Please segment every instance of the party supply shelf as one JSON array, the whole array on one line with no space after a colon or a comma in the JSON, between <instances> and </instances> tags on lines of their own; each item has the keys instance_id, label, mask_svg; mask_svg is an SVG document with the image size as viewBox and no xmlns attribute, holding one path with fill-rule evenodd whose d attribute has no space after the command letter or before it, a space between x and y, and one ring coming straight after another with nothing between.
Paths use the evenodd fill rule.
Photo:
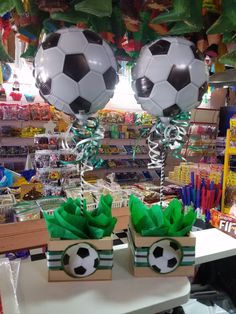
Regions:
<instances>
[{"instance_id":1,"label":"party supply shelf","mask_svg":"<svg viewBox=\"0 0 236 314\"><path fill-rule=\"evenodd\" d=\"M235 126L232 126L232 128L227 130L226 141L225 153L224 164L224 171L223 184L222 199L222 203L221 207L223 213L229 213L230 208L232 205L235 206L234 196L235 194L235 188L234 190L235 182L235 172L231 171L231 167L230 162L231 156L236 156L236 137Z\"/></svg>"}]
</instances>

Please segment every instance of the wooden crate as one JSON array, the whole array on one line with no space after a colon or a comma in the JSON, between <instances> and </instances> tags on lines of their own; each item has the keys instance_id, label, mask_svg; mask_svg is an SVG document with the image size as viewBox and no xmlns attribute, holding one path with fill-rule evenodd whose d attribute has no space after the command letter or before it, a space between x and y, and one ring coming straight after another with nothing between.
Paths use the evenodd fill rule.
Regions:
<instances>
[{"instance_id":1,"label":"wooden crate","mask_svg":"<svg viewBox=\"0 0 236 314\"><path fill-rule=\"evenodd\" d=\"M194 276L195 251L195 246L196 238L191 234L187 237L143 237L134 230L132 223L130 222L128 232L128 239L130 251L131 267L134 276L141 277L152 277L175 276ZM160 248L163 243L170 243L170 254L169 259L163 259L163 252ZM173 255L173 249L175 250L176 257L175 261ZM167 267L167 260L171 265L176 264L167 268ZM156 256L154 259L154 250ZM159 242L164 240L166 242ZM162 268L160 266L162 262Z\"/></svg>"},{"instance_id":2,"label":"wooden crate","mask_svg":"<svg viewBox=\"0 0 236 314\"><path fill-rule=\"evenodd\" d=\"M48 251L47 260L49 272L48 273L48 281L71 281L112 280L113 252L113 244L112 237L106 237L102 239L95 239L91 240L87 239L83 240L63 240L53 239L49 241L48 246ZM93 267L94 272L90 274L78 277L71 273L69 274L67 266L63 263L67 263L65 256L66 255L70 257L75 255L71 254L71 249L78 252L79 247L85 248L84 246L89 247L94 254L94 248L98 258L95 265L97 266ZM83 265L84 269L89 269L89 263L91 267L91 260L90 261L87 256L87 262L85 259ZM93 258L92 262L95 261L95 257L93 256L90 258ZM92 255L90 250L90 256Z\"/></svg>"}]
</instances>

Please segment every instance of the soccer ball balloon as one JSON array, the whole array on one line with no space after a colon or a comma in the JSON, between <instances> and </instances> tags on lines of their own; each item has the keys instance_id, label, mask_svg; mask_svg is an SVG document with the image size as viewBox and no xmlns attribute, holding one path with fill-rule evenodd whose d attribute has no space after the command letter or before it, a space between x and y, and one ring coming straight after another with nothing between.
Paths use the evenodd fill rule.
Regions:
<instances>
[{"instance_id":1,"label":"soccer ball balloon","mask_svg":"<svg viewBox=\"0 0 236 314\"><path fill-rule=\"evenodd\" d=\"M153 269L154 270L159 273L164 274L174 271L179 265L182 259L182 252L181 247L177 241L174 241L170 239L163 239L153 244L150 248L148 258L149 264Z\"/></svg>"},{"instance_id":2,"label":"soccer ball balloon","mask_svg":"<svg viewBox=\"0 0 236 314\"><path fill-rule=\"evenodd\" d=\"M144 110L153 115L161 117L169 117L184 111L188 111L199 105L203 95L207 91L208 74L208 70L201 55L196 48L193 43L183 38L165 37L145 46L141 50L140 55L132 72L133 80L132 84L137 102L141 105Z\"/></svg>"},{"instance_id":3,"label":"soccer ball balloon","mask_svg":"<svg viewBox=\"0 0 236 314\"><path fill-rule=\"evenodd\" d=\"M86 243L81 243L70 246L66 249L63 256L62 261L65 272L69 275L73 277L83 277L88 276L95 272L98 266L99 262L99 257L97 252L93 247Z\"/></svg>"},{"instance_id":4,"label":"soccer ball balloon","mask_svg":"<svg viewBox=\"0 0 236 314\"><path fill-rule=\"evenodd\" d=\"M36 81L36 85L39 89L40 95L48 102L53 105L58 109L68 114L77 114L81 111L85 111L85 113L93 113L103 108L113 95L115 85L118 81L116 60L110 47L99 35L89 30L84 30L73 27L73 28L62 29L47 36L40 46L35 57L34 64L34 74Z\"/></svg>"}]
</instances>

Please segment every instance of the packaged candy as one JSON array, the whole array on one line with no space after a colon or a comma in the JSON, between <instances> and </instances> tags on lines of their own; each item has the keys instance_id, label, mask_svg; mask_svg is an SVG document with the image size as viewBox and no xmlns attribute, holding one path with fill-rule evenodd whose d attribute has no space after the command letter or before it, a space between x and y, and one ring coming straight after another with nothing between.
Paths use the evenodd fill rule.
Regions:
<instances>
[{"instance_id":1,"label":"packaged candy","mask_svg":"<svg viewBox=\"0 0 236 314\"><path fill-rule=\"evenodd\" d=\"M3 120L17 120L18 118L18 105L16 104L5 104L2 106L3 114Z\"/></svg>"},{"instance_id":2,"label":"packaged candy","mask_svg":"<svg viewBox=\"0 0 236 314\"><path fill-rule=\"evenodd\" d=\"M126 112L125 114L125 119L124 117L125 121L124 119L125 124L134 124L135 122L135 114L131 112Z\"/></svg>"},{"instance_id":3,"label":"packaged candy","mask_svg":"<svg viewBox=\"0 0 236 314\"><path fill-rule=\"evenodd\" d=\"M30 109L31 117L32 120L40 120L41 118L40 109L40 105L37 103L30 105Z\"/></svg>"},{"instance_id":4,"label":"packaged candy","mask_svg":"<svg viewBox=\"0 0 236 314\"><path fill-rule=\"evenodd\" d=\"M24 105L19 105L18 108L18 119L21 120L30 120L31 116L30 115L30 108L28 104Z\"/></svg>"},{"instance_id":5,"label":"packaged candy","mask_svg":"<svg viewBox=\"0 0 236 314\"><path fill-rule=\"evenodd\" d=\"M45 121L49 121L51 118L51 113L49 104L45 103L41 103L43 104L39 104L40 116L40 120Z\"/></svg>"}]
</instances>

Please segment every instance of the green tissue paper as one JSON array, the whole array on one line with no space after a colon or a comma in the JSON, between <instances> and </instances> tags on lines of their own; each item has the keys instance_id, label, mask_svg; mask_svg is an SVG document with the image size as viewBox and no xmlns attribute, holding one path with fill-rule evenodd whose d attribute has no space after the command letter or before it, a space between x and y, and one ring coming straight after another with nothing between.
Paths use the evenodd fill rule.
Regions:
<instances>
[{"instance_id":1,"label":"green tissue paper","mask_svg":"<svg viewBox=\"0 0 236 314\"><path fill-rule=\"evenodd\" d=\"M180 237L187 236L191 230L194 223L197 215L190 205L187 213L184 213L181 202L177 199L173 199L170 203L167 208L163 210L159 205L155 205L149 208L144 204L137 198L131 194L130 198L129 205L131 216L131 220L136 231L143 236L163 236Z\"/></svg>"},{"instance_id":2,"label":"green tissue paper","mask_svg":"<svg viewBox=\"0 0 236 314\"><path fill-rule=\"evenodd\" d=\"M117 221L116 217L112 217L112 199L111 195L101 195L98 207L92 211L88 211L86 207L86 201L81 211L80 199L74 199L70 198L58 208L54 211L53 215L49 215L45 211L44 216L46 223L47 228L51 238L70 239L100 239L107 236L110 236L113 231Z\"/></svg>"}]
</instances>

